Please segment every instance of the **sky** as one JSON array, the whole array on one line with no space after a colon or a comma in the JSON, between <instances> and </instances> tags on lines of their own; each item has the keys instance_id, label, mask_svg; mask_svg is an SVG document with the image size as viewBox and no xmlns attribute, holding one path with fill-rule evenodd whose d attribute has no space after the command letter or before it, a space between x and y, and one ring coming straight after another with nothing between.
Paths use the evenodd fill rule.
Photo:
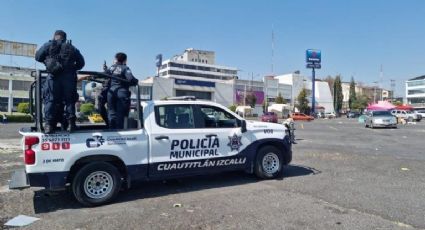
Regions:
<instances>
[{"instance_id":1,"label":"sky","mask_svg":"<svg viewBox=\"0 0 425 230\"><path fill-rule=\"evenodd\" d=\"M34 1L30 0L2 0L0 10L0 39L34 43L40 46L51 38L55 30L62 29L67 32L68 37L84 56L86 60L85 70L101 70L104 59L111 64L115 53L121 51L128 54L128 65L140 80L155 74L155 55L162 54L165 60L189 48L216 51L216 64L240 68L239 78L251 78L252 73L256 79L272 73L271 66L273 60L275 74L284 74L299 70L303 75L311 76L311 70L305 68L305 50L311 48L322 50L322 69L315 71L318 78L340 74L345 82L353 77L357 81L372 85L378 80L381 86L390 89L390 78L396 81L396 96L403 96L405 80L425 74L425 1L421 0L355 0L350 1L332 0L276 0L262 1L240 0L217 0L203 1L189 0L167 1L163 0L141 1L59 0ZM0 55L0 64L34 68L36 62L30 58L4 56ZM274 58L272 58L272 31L274 31ZM380 76L381 65L383 72L382 82Z\"/></svg>"}]
</instances>

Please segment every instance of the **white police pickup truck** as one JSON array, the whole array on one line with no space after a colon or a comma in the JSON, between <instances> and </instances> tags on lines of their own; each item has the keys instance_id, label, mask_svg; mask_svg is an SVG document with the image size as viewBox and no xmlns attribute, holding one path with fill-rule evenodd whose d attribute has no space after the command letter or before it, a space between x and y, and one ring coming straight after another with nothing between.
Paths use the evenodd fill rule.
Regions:
<instances>
[{"instance_id":1,"label":"white police pickup truck","mask_svg":"<svg viewBox=\"0 0 425 230\"><path fill-rule=\"evenodd\" d=\"M139 117L141 122L136 122L124 130L111 130L93 127L86 129L81 128L74 133L60 132L49 134L32 130L22 130L25 170L14 171L9 188L42 187L51 190L70 188L78 201L85 205L100 205L108 202L117 196L121 188L129 188L133 181L163 179L233 170L243 170L264 179L276 178L282 173L283 167L291 162L292 154L291 130L285 125L252 121L246 121L225 107L214 102L191 100L163 100L140 103Z\"/></svg>"}]
</instances>

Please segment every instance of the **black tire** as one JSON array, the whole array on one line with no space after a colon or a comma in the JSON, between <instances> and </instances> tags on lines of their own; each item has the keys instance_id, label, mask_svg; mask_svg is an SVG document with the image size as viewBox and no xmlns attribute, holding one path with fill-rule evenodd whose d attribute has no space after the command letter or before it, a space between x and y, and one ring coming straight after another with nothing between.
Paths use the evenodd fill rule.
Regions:
<instances>
[{"instance_id":1,"label":"black tire","mask_svg":"<svg viewBox=\"0 0 425 230\"><path fill-rule=\"evenodd\" d=\"M81 168L76 174L72 182L72 189L74 196L78 202L86 206L96 206L105 204L111 202L118 194L120 190L122 181L121 179L121 175L117 168L111 164L106 162L94 162L86 165ZM102 183L103 188L98 189L91 187L91 183L93 183L93 179L101 177L102 182L98 182L95 184ZM100 196L98 198L92 197L98 195ZM87 188L85 185L87 179Z\"/></svg>"},{"instance_id":2,"label":"black tire","mask_svg":"<svg viewBox=\"0 0 425 230\"><path fill-rule=\"evenodd\" d=\"M365 124L365 128L368 128L369 127L366 121L364 122Z\"/></svg>"},{"instance_id":3,"label":"black tire","mask_svg":"<svg viewBox=\"0 0 425 230\"><path fill-rule=\"evenodd\" d=\"M255 163L255 171L254 171L256 176L262 179L273 179L278 177L282 175L283 165L283 160L282 153L280 150L273 146L265 146L258 150ZM265 159L266 156L269 159ZM265 164L263 164L263 161L265 161ZM267 162L269 163L271 164L267 164ZM267 165L269 165L268 169Z\"/></svg>"}]
</instances>

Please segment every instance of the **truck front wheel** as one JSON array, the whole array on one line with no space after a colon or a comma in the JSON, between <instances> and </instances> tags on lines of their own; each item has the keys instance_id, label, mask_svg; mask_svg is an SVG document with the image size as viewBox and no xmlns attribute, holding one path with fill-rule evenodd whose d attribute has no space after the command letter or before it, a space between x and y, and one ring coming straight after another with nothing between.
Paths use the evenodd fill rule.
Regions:
<instances>
[{"instance_id":1,"label":"truck front wheel","mask_svg":"<svg viewBox=\"0 0 425 230\"><path fill-rule=\"evenodd\" d=\"M104 204L109 202L113 200L118 194L121 187L121 175L117 168L111 164L104 162L94 162L86 165L81 168L76 174L73 180L72 185L72 190L74 195L78 202L86 206L95 206Z\"/></svg>"},{"instance_id":2,"label":"truck front wheel","mask_svg":"<svg viewBox=\"0 0 425 230\"><path fill-rule=\"evenodd\" d=\"M264 179L271 179L276 178L281 175L281 174L283 167L283 160L281 151L275 147L273 146L267 146L260 148L257 154L255 165L255 173L257 177Z\"/></svg>"}]
</instances>

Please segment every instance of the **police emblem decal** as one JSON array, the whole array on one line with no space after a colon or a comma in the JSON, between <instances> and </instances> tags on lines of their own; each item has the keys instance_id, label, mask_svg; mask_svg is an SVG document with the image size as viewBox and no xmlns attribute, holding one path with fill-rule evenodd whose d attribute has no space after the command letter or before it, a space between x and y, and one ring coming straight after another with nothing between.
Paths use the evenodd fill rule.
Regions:
<instances>
[{"instance_id":1,"label":"police emblem decal","mask_svg":"<svg viewBox=\"0 0 425 230\"><path fill-rule=\"evenodd\" d=\"M235 151L233 150L239 151L240 146L242 146L242 144L241 140L242 136L237 136L235 133L233 136L229 136L229 141L228 145L231 149L231 151Z\"/></svg>"}]
</instances>

